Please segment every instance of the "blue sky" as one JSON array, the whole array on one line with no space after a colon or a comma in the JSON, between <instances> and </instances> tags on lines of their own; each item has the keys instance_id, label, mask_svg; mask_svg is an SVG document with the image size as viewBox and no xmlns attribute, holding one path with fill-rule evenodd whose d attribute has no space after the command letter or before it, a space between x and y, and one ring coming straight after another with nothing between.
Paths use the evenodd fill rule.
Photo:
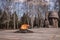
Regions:
<instances>
[{"instance_id":1,"label":"blue sky","mask_svg":"<svg viewBox=\"0 0 60 40\"><path fill-rule=\"evenodd\" d=\"M48 7L48 10L51 11L55 10L59 10L59 2L58 4L57 0L50 0Z\"/></svg>"},{"instance_id":2,"label":"blue sky","mask_svg":"<svg viewBox=\"0 0 60 40\"><path fill-rule=\"evenodd\" d=\"M18 16L19 16L19 17L23 15L23 13L25 13L28 9L28 5L25 3L21 3L24 1L22 0L20 2L17 0L15 0L19 2L17 2L13 3L15 2L11 3L10 8L10 10L13 14L13 11L16 11ZM56 9L58 10L59 7L57 7L59 6L54 4L56 3L57 5L56 0L49 0L49 5L48 8L49 11L52 11ZM5 7L7 2L4 0L0 0L0 8L3 9L5 8L3 7ZM48 0L45 0L47 1L48 1ZM36 13L35 11L34 13ZM43 15L45 15L44 13ZM55 8L55 6L56 6L56 7Z\"/></svg>"},{"instance_id":3,"label":"blue sky","mask_svg":"<svg viewBox=\"0 0 60 40\"><path fill-rule=\"evenodd\" d=\"M23 15L23 12L24 14L27 10L27 5L25 3L17 2L13 3L15 2L11 3L10 7L10 11L13 13L13 11L16 11L18 16L19 16L19 17ZM4 7L5 7L7 2L4 0L0 0L0 9L4 9Z\"/></svg>"}]
</instances>

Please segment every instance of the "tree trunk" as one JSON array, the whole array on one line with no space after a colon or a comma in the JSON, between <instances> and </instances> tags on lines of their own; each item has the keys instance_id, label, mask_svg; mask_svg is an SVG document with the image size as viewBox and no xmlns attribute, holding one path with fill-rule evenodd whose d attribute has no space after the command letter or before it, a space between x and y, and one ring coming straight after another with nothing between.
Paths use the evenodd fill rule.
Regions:
<instances>
[{"instance_id":1,"label":"tree trunk","mask_svg":"<svg viewBox=\"0 0 60 40\"><path fill-rule=\"evenodd\" d=\"M15 28L15 13L14 16L14 21L13 19L14 23L14 30Z\"/></svg>"},{"instance_id":2,"label":"tree trunk","mask_svg":"<svg viewBox=\"0 0 60 40\"><path fill-rule=\"evenodd\" d=\"M45 14L45 27L49 27L49 22L48 17L49 13L47 11Z\"/></svg>"},{"instance_id":3,"label":"tree trunk","mask_svg":"<svg viewBox=\"0 0 60 40\"><path fill-rule=\"evenodd\" d=\"M32 14L31 21L31 25L33 29L34 19L33 15Z\"/></svg>"},{"instance_id":4,"label":"tree trunk","mask_svg":"<svg viewBox=\"0 0 60 40\"><path fill-rule=\"evenodd\" d=\"M17 30L18 28L18 21L17 23Z\"/></svg>"}]
</instances>

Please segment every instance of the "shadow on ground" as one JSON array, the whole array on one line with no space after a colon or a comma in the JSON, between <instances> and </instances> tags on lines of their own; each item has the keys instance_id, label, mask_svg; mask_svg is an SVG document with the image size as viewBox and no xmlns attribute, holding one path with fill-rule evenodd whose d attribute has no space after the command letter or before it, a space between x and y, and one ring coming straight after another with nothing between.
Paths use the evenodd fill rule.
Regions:
<instances>
[{"instance_id":1,"label":"shadow on ground","mask_svg":"<svg viewBox=\"0 0 60 40\"><path fill-rule=\"evenodd\" d=\"M23 31L25 30L22 31L18 30L13 33L35 33L33 31L29 30L27 30Z\"/></svg>"}]
</instances>

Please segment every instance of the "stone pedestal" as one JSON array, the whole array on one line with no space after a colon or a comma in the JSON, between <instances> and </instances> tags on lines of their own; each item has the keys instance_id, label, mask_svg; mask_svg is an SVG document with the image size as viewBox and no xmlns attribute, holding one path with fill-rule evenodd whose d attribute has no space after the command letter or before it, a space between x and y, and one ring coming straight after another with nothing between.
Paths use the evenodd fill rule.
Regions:
<instances>
[{"instance_id":1,"label":"stone pedestal","mask_svg":"<svg viewBox=\"0 0 60 40\"><path fill-rule=\"evenodd\" d=\"M56 28L58 28L58 20L56 19L52 19L53 23L53 27Z\"/></svg>"}]
</instances>

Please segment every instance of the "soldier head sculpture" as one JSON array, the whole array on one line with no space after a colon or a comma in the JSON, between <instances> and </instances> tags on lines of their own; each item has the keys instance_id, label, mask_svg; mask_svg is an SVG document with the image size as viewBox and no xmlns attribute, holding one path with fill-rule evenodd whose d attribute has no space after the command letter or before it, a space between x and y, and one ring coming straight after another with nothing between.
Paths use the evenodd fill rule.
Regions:
<instances>
[{"instance_id":1,"label":"soldier head sculpture","mask_svg":"<svg viewBox=\"0 0 60 40\"><path fill-rule=\"evenodd\" d=\"M51 24L53 28L57 28L58 26L58 17L59 19L58 15L59 5L57 1L58 0L49 0L49 2L47 6L48 6L48 11L47 9L48 13L46 13L47 17L46 18L48 19L50 26ZM47 14L48 14L48 15L47 16Z\"/></svg>"},{"instance_id":2,"label":"soldier head sculpture","mask_svg":"<svg viewBox=\"0 0 60 40\"><path fill-rule=\"evenodd\" d=\"M58 0L56 0L53 2L53 0L51 0L52 3L50 3L50 12L49 17L49 21L51 21L50 24L51 24L53 28L57 28L58 26L58 17L59 19L58 15L59 5L57 1Z\"/></svg>"},{"instance_id":3,"label":"soldier head sculpture","mask_svg":"<svg viewBox=\"0 0 60 40\"><path fill-rule=\"evenodd\" d=\"M50 24L54 27L52 28L57 28L58 26L58 20L59 16L58 18L58 12L54 11L53 11L49 14L49 18Z\"/></svg>"}]
</instances>

